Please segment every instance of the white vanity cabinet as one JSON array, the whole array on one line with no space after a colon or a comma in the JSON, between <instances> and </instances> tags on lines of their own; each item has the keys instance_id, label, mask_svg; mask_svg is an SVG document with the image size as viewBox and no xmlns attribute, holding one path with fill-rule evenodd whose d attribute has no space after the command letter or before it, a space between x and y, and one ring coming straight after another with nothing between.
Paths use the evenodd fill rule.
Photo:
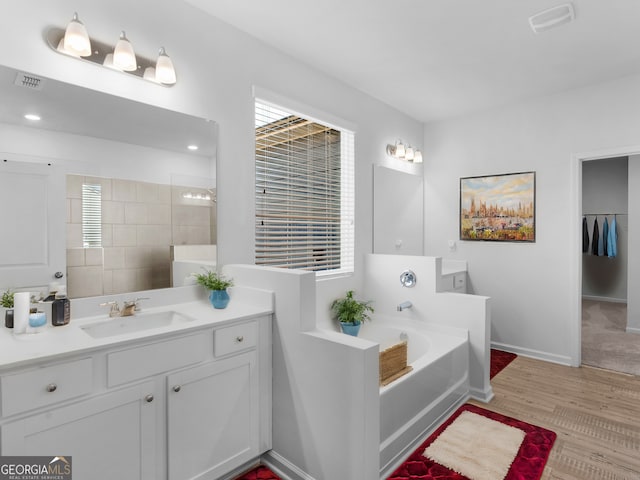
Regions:
<instances>
[{"instance_id":1,"label":"white vanity cabinet","mask_svg":"<svg viewBox=\"0 0 640 480\"><path fill-rule=\"evenodd\" d=\"M72 456L74 478L98 480L125 479L155 480L216 479L257 458L271 446L271 320L269 315L171 335L113 344L110 348L87 352L81 357L5 371L0 376L1 417L0 422L0 455Z\"/></svg>"},{"instance_id":2,"label":"white vanity cabinet","mask_svg":"<svg viewBox=\"0 0 640 480\"><path fill-rule=\"evenodd\" d=\"M157 479L156 462L156 443L158 436L156 397L163 392L157 391L153 382L145 382L135 386L100 395L87 400L63 405L7 423L1 427L2 455L72 456L73 478L110 479Z\"/></svg>"}]
</instances>

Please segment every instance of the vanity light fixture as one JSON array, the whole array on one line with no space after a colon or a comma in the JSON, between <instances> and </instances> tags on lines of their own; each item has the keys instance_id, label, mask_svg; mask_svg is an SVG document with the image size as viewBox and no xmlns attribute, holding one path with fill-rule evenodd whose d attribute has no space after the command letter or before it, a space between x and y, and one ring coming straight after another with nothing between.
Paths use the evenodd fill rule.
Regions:
<instances>
[{"instance_id":1,"label":"vanity light fixture","mask_svg":"<svg viewBox=\"0 0 640 480\"><path fill-rule=\"evenodd\" d=\"M199 147L196 145L192 144L187 146L187 149L191 151L197 151Z\"/></svg>"},{"instance_id":2,"label":"vanity light fixture","mask_svg":"<svg viewBox=\"0 0 640 480\"><path fill-rule=\"evenodd\" d=\"M77 12L75 12L72 19L67 26L65 32L63 39L63 48L72 54L83 57L90 56L92 52L90 40L87 30L83 23L79 20Z\"/></svg>"},{"instance_id":3,"label":"vanity light fixture","mask_svg":"<svg viewBox=\"0 0 640 480\"><path fill-rule=\"evenodd\" d=\"M124 31L121 32L120 37L114 47L89 37L85 25L78 19L78 14L74 13L73 17L66 29L52 28L46 32L46 41L51 48L59 53L126 73L131 74L157 84L167 86L171 86L176 83L176 72L172 60L166 53L164 47L160 48L158 57L154 60L136 55L133 48Z\"/></svg>"},{"instance_id":4,"label":"vanity light fixture","mask_svg":"<svg viewBox=\"0 0 640 480\"><path fill-rule=\"evenodd\" d=\"M37 121L41 120L41 117L39 115L35 114L26 114L25 113L24 118L31 121Z\"/></svg>"},{"instance_id":5,"label":"vanity light fixture","mask_svg":"<svg viewBox=\"0 0 640 480\"><path fill-rule=\"evenodd\" d=\"M420 150L414 150L411 146L407 146L400 140L393 145L388 144L386 148L386 153L391 157L407 161L413 163L423 163L422 154Z\"/></svg>"},{"instance_id":6,"label":"vanity light fixture","mask_svg":"<svg viewBox=\"0 0 640 480\"><path fill-rule=\"evenodd\" d=\"M190 192L186 192L182 194L182 198L188 199L203 200L210 201L212 197L208 194L199 194L201 193L195 194Z\"/></svg>"}]
</instances>

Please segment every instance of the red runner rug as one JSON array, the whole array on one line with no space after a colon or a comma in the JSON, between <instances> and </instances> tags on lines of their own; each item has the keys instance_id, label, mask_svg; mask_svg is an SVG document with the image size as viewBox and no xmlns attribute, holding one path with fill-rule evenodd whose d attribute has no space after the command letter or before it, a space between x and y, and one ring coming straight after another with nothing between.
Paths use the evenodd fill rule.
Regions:
<instances>
[{"instance_id":1,"label":"red runner rug","mask_svg":"<svg viewBox=\"0 0 640 480\"><path fill-rule=\"evenodd\" d=\"M279 476L278 476L265 466L260 464L259 466L247 473L246 473L235 480L281 480Z\"/></svg>"},{"instance_id":2,"label":"red runner rug","mask_svg":"<svg viewBox=\"0 0 640 480\"><path fill-rule=\"evenodd\" d=\"M491 349L490 376L491 379L496 375L502 370L518 356L513 353L498 350L494 349Z\"/></svg>"},{"instance_id":3,"label":"red runner rug","mask_svg":"<svg viewBox=\"0 0 640 480\"><path fill-rule=\"evenodd\" d=\"M422 455L425 448L433 442L462 412L466 410L523 430L525 435L522 445L504 480L539 480L543 471L551 449L556 439L556 434L549 430L496 413L481 408L470 404L466 404L461 407L418 448L410 456L387 480L471 480L466 477L451 470L437 463Z\"/></svg>"}]
</instances>

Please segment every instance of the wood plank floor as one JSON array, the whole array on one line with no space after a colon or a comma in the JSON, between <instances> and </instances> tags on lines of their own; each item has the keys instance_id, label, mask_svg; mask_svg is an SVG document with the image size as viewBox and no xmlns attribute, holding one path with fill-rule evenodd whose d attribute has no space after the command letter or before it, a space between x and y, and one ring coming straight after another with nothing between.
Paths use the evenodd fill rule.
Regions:
<instances>
[{"instance_id":1,"label":"wood plank floor","mask_svg":"<svg viewBox=\"0 0 640 480\"><path fill-rule=\"evenodd\" d=\"M640 377L616 373L589 367L572 368L519 356L500 373L491 380L495 397L489 404L470 402L487 409L556 431L557 438L541 480L640 480Z\"/></svg>"}]
</instances>

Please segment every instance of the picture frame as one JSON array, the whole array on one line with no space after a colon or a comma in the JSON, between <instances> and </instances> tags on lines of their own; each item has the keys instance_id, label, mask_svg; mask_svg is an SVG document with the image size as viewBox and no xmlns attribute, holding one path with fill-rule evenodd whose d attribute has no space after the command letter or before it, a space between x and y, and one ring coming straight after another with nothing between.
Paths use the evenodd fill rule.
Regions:
<instances>
[{"instance_id":1,"label":"picture frame","mask_svg":"<svg viewBox=\"0 0 640 480\"><path fill-rule=\"evenodd\" d=\"M530 243L535 242L536 236L535 220L536 208L536 179L535 172L520 172L503 174L460 178L460 201L459 224L460 240Z\"/></svg>"}]
</instances>

